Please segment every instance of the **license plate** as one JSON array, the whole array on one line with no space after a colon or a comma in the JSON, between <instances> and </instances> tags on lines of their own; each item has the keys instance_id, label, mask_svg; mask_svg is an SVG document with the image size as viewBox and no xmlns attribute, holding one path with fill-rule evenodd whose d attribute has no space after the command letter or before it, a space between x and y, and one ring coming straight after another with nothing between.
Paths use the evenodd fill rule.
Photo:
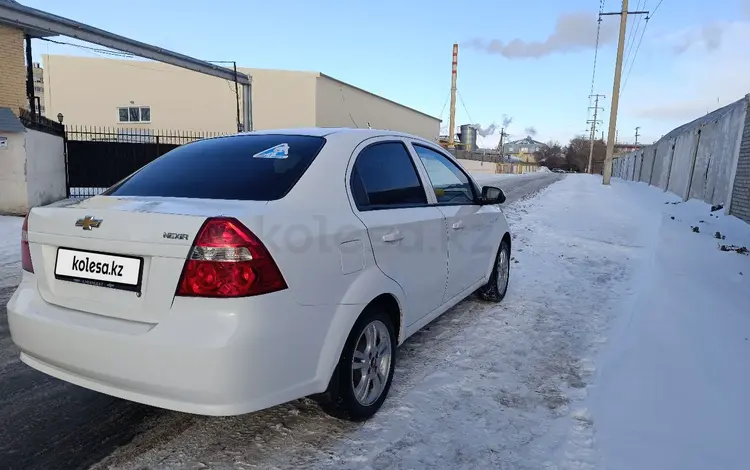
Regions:
<instances>
[{"instance_id":1,"label":"license plate","mask_svg":"<svg viewBox=\"0 0 750 470\"><path fill-rule=\"evenodd\" d=\"M55 270L55 277L58 279L104 287L136 291L140 290L143 262L142 258L86 251L58 248Z\"/></svg>"}]
</instances>

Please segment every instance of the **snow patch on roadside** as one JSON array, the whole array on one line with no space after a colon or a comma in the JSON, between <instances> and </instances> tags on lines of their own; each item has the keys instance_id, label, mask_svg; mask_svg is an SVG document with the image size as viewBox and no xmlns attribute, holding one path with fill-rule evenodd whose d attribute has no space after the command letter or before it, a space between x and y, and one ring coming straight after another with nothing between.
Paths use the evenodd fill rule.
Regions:
<instances>
[{"instance_id":1,"label":"snow patch on roadside","mask_svg":"<svg viewBox=\"0 0 750 470\"><path fill-rule=\"evenodd\" d=\"M5 216L0 216L0 289L7 288L14 288L20 281L21 274L20 267L20 245L21 227L23 223L23 217ZM0 301L7 300L6 296L0 295Z\"/></svg>"},{"instance_id":2,"label":"snow patch on roadside","mask_svg":"<svg viewBox=\"0 0 750 470\"><path fill-rule=\"evenodd\" d=\"M639 267L633 295L619 307L618 318L610 332L610 340L598 360L599 368L589 402L606 465L609 470L658 470L747 469L750 459L747 424L750 420L750 370L747 359L750 355L750 256L720 250L721 245L750 246L750 225L720 212L711 212L709 205L696 200L683 202L675 196L643 184L613 180L613 189L644 211L644 226L651 232L648 238L650 256Z\"/></svg>"}]
</instances>

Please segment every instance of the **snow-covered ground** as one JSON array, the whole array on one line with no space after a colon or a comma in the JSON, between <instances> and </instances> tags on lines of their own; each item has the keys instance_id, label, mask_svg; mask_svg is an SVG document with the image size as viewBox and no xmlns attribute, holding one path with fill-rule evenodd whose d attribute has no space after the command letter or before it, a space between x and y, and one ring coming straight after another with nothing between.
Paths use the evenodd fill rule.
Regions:
<instances>
[{"instance_id":1,"label":"snow-covered ground","mask_svg":"<svg viewBox=\"0 0 750 470\"><path fill-rule=\"evenodd\" d=\"M327 417L308 399L245 416L218 419L165 412L149 417L136 438L99 463L95 468L296 468L407 469L415 468L592 469L748 469L748 437L750 378L750 256L719 250L719 244L750 245L750 226L695 202L670 204L678 199L655 188L614 180L611 187L603 187L596 176L570 175L533 197L516 201L505 208L513 233L513 259L510 290L505 300L497 306L469 298L408 340L400 350L392 393L379 414L365 424L351 424ZM0 220L0 234L9 233L0 245L16 248L21 219ZM717 230L726 239L714 239Z\"/></svg>"},{"instance_id":2,"label":"snow-covered ground","mask_svg":"<svg viewBox=\"0 0 750 470\"><path fill-rule=\"evenodd\" d=\"M636 266L635 279L628 288L631 293L617 309L617 319L610 335L610 343L600 355L590 402L597 442L609 470L652 469L746 469L750 468L750 309L750 256L720 251L720 245L750 246L750 226L733 217L724 216L722 211L711 213L709 205L696 201L681 203L678 198L642 184L616 182L611 192L618 196L611 209L619 213L623 207L636 205L642 208L641 229L625 237L617 250L644 253Z\"/></svg>"},{"instance_id":3,"label":"snow-covered ground","mask_svg":"<svg viewBox=\"0 0 750 470\"><path fill-rule=\"evenodd\" d=\"M5 216L0 216L0 289L7 288L14 288L20 281L20 272L19 268L20 258L20 237L23 218L19 217Z\"/></svg>"}]
</instances>

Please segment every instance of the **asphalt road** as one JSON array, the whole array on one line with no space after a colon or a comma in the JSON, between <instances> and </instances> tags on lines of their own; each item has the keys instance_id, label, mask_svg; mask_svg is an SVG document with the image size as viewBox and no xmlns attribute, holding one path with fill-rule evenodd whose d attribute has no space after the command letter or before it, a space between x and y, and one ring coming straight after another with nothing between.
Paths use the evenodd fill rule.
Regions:
<instances>
[{"instance_id":1,"label":"asphalt road","mask_svg":"<svg viewBox=\"0 0 750 470\"><path fill-rule=\"evenodd\" d=\"M5 306L14 289L14 285L0 286L0 469L69 469L88 468L100 461L105 465L128 466L129 460L170 440L174 436L197 424L208 423L205 418L171 412L106 396L51 378L20 363L17 349L10 339ZM538 173L524 176L482 175L477 178L481 184L498 186L505 191L507 205L533 194L563 177L552 173ZM247 439L260 439L261 429L244 429L240 431ZM105 461L115 450L118 457ZM299 419L307 419L304 409ZM0 260L1 267L7 260Z\"/></svg>"}]
</instances>

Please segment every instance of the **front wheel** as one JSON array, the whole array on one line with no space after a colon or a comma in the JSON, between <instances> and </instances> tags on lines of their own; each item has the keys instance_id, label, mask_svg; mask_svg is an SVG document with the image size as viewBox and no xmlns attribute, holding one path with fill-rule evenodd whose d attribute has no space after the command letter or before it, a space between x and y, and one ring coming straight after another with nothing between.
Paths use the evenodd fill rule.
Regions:
<instances>
[{"instance_id":1,"label":"front wheel","mask_svg":"<svg viewBox=\"0 0 750 470\"><path fill-rule=\"evenodd\" d=\"M338 364L327 389L317 400L325 411L332 416L353 421L362 421L370 418L379 410L386 398L391 385L395 366L396 337L394 327L388 315L378 308L369 307L359 318L352 329L346 342Z\"/></svg>"},{"instance_id":2,"label":"front wheel","mask_svg":"<svg viewBox=\"0 0 750 470\"><path fill-rule=\"evenodd\" d=\"M482 299L493 302L499 302L503 300L508 289L510 272L510 247L507 241L503 240L499 248L492 273L489 282L478 290L478 294Z\"/></svg>"}]
</instances>

